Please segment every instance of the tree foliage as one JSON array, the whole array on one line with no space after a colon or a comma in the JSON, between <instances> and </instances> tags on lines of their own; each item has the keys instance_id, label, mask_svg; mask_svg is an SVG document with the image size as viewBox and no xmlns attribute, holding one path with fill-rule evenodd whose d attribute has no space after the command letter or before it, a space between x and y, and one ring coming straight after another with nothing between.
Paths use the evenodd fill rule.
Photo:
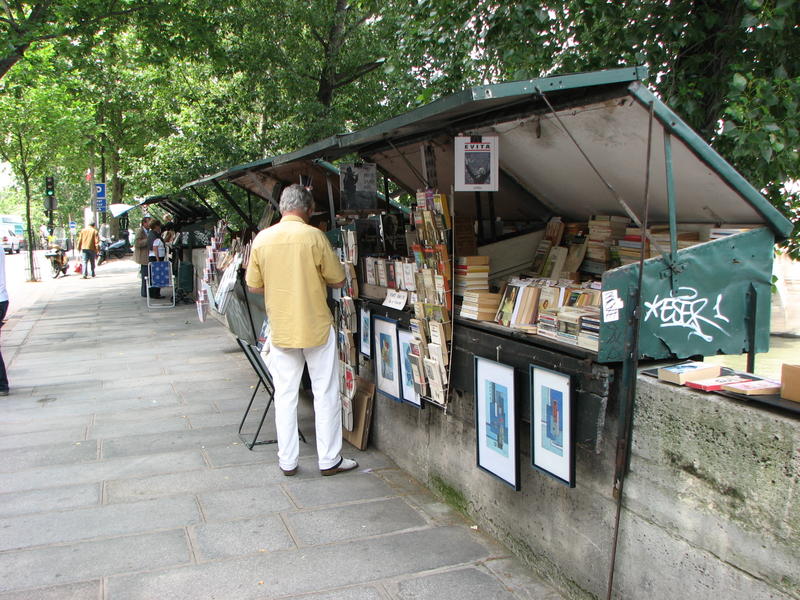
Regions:
<instances>
[{"instance_id":1,"label":"tree foliage","mask_svg":"<svg viewBox=\"0 0 800 600\"><path fill-rule=\"evenodd\" d=\"M394 0L311 0L303 3L280 0L149 0L83 0L78 6L58 0L10 1L0 23L5 51L0 60L0 96L11 95L17 85L68 90L88 133L76 138L60 138L37 151L43 161L67 170L66 164L105 166L115 202L141 195L172 192L183 183L231 165L285 152L332 134L361 127L469 85L645 63L651 71L650 84L665 101L779 207L796 220L797 199L782 187L786 181L800 179L798 108L800 100L800 52L797 3L791 0L568 0L524 4L507 0L421 0L411 3ZM37 59L38 51L49 52L56 70ZM25 82L30 69L41 70L42 78Z\"/></svg>"}]
</instances>

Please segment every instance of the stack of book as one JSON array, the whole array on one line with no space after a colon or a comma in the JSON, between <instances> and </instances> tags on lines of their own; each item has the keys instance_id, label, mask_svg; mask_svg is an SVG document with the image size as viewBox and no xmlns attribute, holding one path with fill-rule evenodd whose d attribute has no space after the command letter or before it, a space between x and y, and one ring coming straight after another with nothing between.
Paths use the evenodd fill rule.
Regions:
<instances>
[{"instance_id":1,"label":"stack of book","mask_svg":"<svg viewBox=\"0 0 800 600\"><path fill-rule=\"evenodd\" d=\"M537 334L546 337L553 339L558 339L558 309L547 309L549 310L540 311L538 317L538 327Z\"/></svg>"},{"instance_id":2,"label":"stack of book","mask_svg":"<svg viewBox=\"0 0 800 600\"><path fill-rule=\"evenodd\" d=\"M670 236L668 224L661 226L654 226L651 231L651 238L662 250L666 252L670 251ZM677 242L677 249L687 248L700 243L700 232L696 231L687 231L683 230L679 227L676 234Z\"/></svg>"},{"instance_id":3,"label":"stack of book","mask_svg":"<svg viewBox=\"0 0 800 600\"><path fill-rule=\"evenodd\" d=\"M492 293L488 291L468 291L463 293L463 301L460 309L459 316L468 319L484 321L491 321L495 319L503 295L499 293Z\"/></svg>"},{"instance_id":4,"label":"stack of book","mask_svg":"<svg viewBox=\"0 0 800 600\"><path fill-rule=\"evenodd\" d=\"M579 325L580 325L577 341L577 345L583 348L595 351L599 351L600 317L600 312L597 307L592 311L588 311L580 317Z\"/></svg>"},{"instance_id":5,"label":"stack of book","mask_svg":"<svg viewBox=\"0 0 800 600\"><path fill-rule=\"evenodd\" d=\"M709 232L709 239L711 240L724 238L729 236L748 231L755 226L743 226L741 227L719 228L711 228Z\"/></svg>"},{"instance_id":6,"label":"stack of book","mask_svg":"<svg viewBox=\"0 0 800 600\"><path fill-rule=\"evenodd\" d=\"M610 249L616 240L624 237L626 227L630 221L628 217L601 215L597 215L588 222L589 233L587 243L586 256L581 266L581 271L592 274L599 275L612 267Z\"/></svg>"},{"instance_id":7,"label":"stack of book","mask_svg":"<svg viewBox=\"0 0 800 600\"><path fill-rule=\"evenodd\" d=\"M484 291L489 291L489 256L458 256L455 261L454 288L454 294L457 296L463 296L465 292Z\"/></svg>"}]
</instances>

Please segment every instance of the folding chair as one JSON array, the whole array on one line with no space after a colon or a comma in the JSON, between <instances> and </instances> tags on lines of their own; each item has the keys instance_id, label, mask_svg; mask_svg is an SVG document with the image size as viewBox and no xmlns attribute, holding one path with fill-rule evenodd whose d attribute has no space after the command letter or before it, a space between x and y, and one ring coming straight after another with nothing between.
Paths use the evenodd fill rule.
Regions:
<instances>
[{"instance_id":1,"label":"folding chair","mask_svg":"<svg viewBox=\"0 0 800 600\"><path fill-rule=\"evenodd\" d=\"M251 365L258 378L258 381L246 409L238 429L238 435L251 451L255 445L264 445L277 443L277 439L258 441L259 435L274 397L274 386L268 370L257 348L241 338L237 338L237 342ZM251 441L246 440L242 431L244 424L248 416L259 388L262 384L268 398L257 429ZM307 443L302 431L298 428L299 437L305 443Z\"/></svg>"},{"instance_id":2,"label":"folding chair","mask_svg":"<svg viewBox=\"0 0 800 600\"><path fill-rule=\"evenodd\" d=\"M172 270L172 264L168 261L155 261L148 264L147 288L148 286L147 303L148 308L170 308L175 306L175 291ZM152 303L149 291L149 287L164 288L166 287L171 288L171 301L168 303Z\"/></svg>"}]
</instances>

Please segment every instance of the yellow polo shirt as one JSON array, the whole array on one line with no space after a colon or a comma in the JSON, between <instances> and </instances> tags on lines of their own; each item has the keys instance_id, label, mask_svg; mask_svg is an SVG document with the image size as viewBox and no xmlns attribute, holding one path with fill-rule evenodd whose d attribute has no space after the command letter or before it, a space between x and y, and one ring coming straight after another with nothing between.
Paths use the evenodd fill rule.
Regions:
<instances>
[{"instance_id":1,"label":"yellow polo shirt","mask_svg":"<svg viewBox=\"0 0 800 600\"><path fill-rule=\"evenodd\" d=\"M328 240L322 231L305 223L300 217L289 215L283 217L280 222L260 232L253 241L246 277L247 286L264 289L265 304L270 322L271 340L275 346L289 348L306 348L322 345L327 341L332 323L332 316L326 302L328 284L337 284L345 279L344 271Z\"/></svg>"}]
</instances>

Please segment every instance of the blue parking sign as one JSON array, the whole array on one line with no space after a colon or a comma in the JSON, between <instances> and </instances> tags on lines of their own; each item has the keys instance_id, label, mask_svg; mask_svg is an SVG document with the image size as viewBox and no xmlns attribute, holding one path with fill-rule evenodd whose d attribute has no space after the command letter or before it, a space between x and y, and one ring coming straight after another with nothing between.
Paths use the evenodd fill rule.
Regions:
<instances>
[{"instance_id":1,"label":"blue parking sign","mask_svg":"<svg viewBox=\"0 0 800 600\"><path fill-rule=\"evenodd\" d=\"M106 200L106 183L95 183L96 198L99 200L101 199Z\"/></svg>"}]
</instances>

